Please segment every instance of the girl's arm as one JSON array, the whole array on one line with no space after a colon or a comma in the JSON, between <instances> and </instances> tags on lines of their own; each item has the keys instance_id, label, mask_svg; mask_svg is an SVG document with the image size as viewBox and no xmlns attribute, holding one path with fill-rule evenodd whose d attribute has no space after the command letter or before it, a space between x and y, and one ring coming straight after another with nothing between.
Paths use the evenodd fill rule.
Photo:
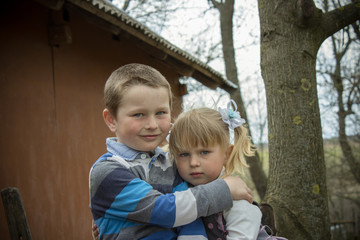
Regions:
<instances>
[{"instance_id":1,"label":"girl's arm","mask_svg":"<svg viewBox=\"0 0 360 240\"><path fill-rule=\"evenodd\" d=\"M232 208L228 209L223 212L226 223L226 230L228 231L227 240L253 240L257 239L260 227L262 214L259 208L255 205L249 203L249 202L242 200L238 201L234 201Z\"/></svg>"}]
</instances>

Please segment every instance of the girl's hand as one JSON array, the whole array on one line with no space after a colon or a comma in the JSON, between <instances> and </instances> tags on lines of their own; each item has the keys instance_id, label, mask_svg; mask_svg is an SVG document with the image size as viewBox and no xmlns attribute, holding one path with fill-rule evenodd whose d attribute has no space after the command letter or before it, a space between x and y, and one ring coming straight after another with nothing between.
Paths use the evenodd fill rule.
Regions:
<instances>
[{"instance_id":1,"label":"girl's hand","mask_svg":"<svg viewBox=\"0 0 360 240\"><path fill-rule=\"evenodd\" d=\"M224 178L225 182L227 183L231 193L233 200L246 200L251 203L253 202L253 197L252 199L251 191L247 186L246 184L241 178L233 176L228 176Z\"/></svg>"}]
</instances>

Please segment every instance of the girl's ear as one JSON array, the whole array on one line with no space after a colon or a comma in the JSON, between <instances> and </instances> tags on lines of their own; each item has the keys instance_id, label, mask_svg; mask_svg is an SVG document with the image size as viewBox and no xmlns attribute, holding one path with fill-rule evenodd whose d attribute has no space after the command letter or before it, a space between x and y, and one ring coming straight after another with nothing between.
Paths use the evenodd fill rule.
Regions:
<instances>
[{"instance_id":1,"label":"girl's ear","mask_svg":"<svg viewBox=\"0 0 360 240\"><path fill-rule=\"evenodd\" d=\"M233 150L234 146L233 144L230 144L225 153L225 159L224 166L227 162L227 161L229 158Z\"/></svg>"},{"instance_id":2,"label":"girl's ear","mask_svg":"<svg viewBox=\"0 0 360 240\"><path fill-rule=\"evenodd\" d=\"M116 120L112 115L108 109L104 109L103 112L103 117L106 124L110 130L112 132L116 133Z\"/></svg>"}]
</instances>

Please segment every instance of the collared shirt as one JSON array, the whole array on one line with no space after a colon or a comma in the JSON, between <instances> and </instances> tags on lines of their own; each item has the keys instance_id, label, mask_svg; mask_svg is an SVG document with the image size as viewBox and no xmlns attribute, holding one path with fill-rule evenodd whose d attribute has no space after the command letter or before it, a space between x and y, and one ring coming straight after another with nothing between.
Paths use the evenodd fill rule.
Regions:
<instances>
[{"instance_id":1,"label":"collared shirt","mask_svg":"<svg viewBox=\"0 0 360 240\"><path fill-rule=\"evenodd\" d=\"M106 143L108 152L112 154L120 157L128 161L132 161L136 158L144 159L146 158L150 158L149 154L145 152L140 152L131 148L130 148L123 144L119 142L118 142L116 137L106 138ZM162 159L166 159L166 154L161 148L157 147L152 153L153 153L153 159L157 158L158 156Z\"/></svg>"},{"instance_id":2,"label":"collared shirt","mask_svg":"<svg viewBox=\"0 0 360 240\"><path fill-rule=\"evenodd\" d=\"M116 138L109 138L107 142L107 148L109 152L100 157L91 168L89 177L90 197L90 206L95 222L100 230L100 239L182 239L189 237L193 239L206 239L205 230L199 218L222 210L232 205L230 192L225 182L221 180L196 188L187 189L187 184L181 179L173 165L160 148L155 149L152 157L147 153L134 150L116 141ZM184 226L178 229L173 227Z\"/></svg>"}]
</instances>

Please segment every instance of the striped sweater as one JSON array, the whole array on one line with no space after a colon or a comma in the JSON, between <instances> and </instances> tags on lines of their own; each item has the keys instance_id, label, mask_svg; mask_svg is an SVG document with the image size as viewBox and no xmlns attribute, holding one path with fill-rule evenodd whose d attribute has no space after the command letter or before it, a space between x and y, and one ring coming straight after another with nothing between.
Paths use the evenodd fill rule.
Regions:
<instances>
[{"instance_id":1,"label":"striped sweater","mask_svg":"<svg viewBox=\"0 0 360 240\"><path fill-rule=\"evenodd\" d=\"M172 163L168 159L163 151L159 147L154 151L152 157L147 153L135 151L116 141L116 138L108 138L106 142L108 152L99 158L92 167L89 174L90 206L95 222L99 229L101 239L144 239L148 240L157 239L207 239L203 225L199 217L210 215L223 210L232 206L232 199L229 189L224 181L220 179L208 184L191 188L181 179Z\"/></svg>"}]
</instances>

